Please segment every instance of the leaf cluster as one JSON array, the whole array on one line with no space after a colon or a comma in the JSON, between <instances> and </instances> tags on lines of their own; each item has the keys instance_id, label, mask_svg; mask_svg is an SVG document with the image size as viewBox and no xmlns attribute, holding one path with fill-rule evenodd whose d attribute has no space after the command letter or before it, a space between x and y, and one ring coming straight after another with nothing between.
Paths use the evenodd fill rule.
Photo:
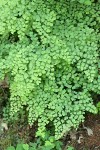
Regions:
<instances>
[{"instance_id":1,"label":"leaf cluster","mask_svg":"<svg viewBox=\"0 0 100 150\"><path fill-rule=\"evenodd\" d=\"M31 126L36 121L38 121L38 128L40 132L44 131L46 126L50 123L54 124L55 130L55 135L56 139L60 138L73 127L77 128L80 122L84 120L84 115L86 111L96 113L96 108L93 104L93 100L91 94L93 92L100 94L100 82L99 67L100 62L99 58L100 54L99 50L100 38L100 32L99 34L100 26L100 2L90 4L90 6L81 4L76 1L72 2L68 0L61 0L57 1L53 0L49 1L41 0L30 0L32 1L24 0L19 0L13 1L5 0L7 1L1 0L0 5L0 56L0 78L2 81L6 75L8 77L10 92L10 96L6 111L8 118L12 118L21 111L25 105L28 116L28 121Z\"/></svg>"},{"instance_id":2,"label":"leaf cluster","mask_svg":"<svg viewBox=\"0 0 100 150\"><path fill-rule=\"evenodd\" d=\"M27 144L22 143L18 144L17 144L16 148L13 146L8 147L7 150L61 150L62 148L61 149L62 145L62 142L58 141L56 141L54 136L50 136L50 133L46 131L44 134L44 136L38 137L36 142Z\"/></svg>"}]
</instances>

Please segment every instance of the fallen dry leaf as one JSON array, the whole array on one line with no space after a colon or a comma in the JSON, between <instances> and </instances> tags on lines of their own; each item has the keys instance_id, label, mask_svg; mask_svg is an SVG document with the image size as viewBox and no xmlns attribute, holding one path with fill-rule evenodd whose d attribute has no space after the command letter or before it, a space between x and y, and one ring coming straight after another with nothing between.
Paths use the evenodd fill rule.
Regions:
<instances>
[{"instance_id":1,"label":"fallen dry leaf","mask_svg":"<svg viewBox=\"0 0 100 150\"><path fill-rule=\"evenodd\" d=\"M86 129L89 136L93 135L93 133L92 129L88 128L90 127L85 127L84 125L84 129Z\"/></svg>"},{"instance_id":2,"label":"fallen dry leaf","mask_svg":"<svg viewBox=\"0 0 100 150\"><path fill-rule=\"evenodd\" d=\"M82 134L78 137L80 138L76 141L80 144L81 143L81 139L83 139L83 136Z\"/></svg>"}]
</instances>

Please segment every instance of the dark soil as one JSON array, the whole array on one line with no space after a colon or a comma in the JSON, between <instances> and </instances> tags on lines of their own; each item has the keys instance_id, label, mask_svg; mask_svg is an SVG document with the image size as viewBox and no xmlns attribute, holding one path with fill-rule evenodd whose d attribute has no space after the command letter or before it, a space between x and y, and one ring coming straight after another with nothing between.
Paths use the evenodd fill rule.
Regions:
<instances>
[{"instance_id":1,"label":"dark soil","mask_svg":"<svg viewBox=\"0 0 100 150\"><path fill-rule=\"evenodd\" d=\"M89 114L86 118L86 121L84 122L84 126L89 128L93 131L93 135L89 136L86 129L83 128L83 126L82 124L76 132L76 140L74 140L68 139L68 135L67 137L66 144L66 148L69 144L69 146L73 146L75 149L76 150L100 150L100 115L93 115ZM80 136L84 137L79 141L82 143L78 143L78 140Z\"/></svg>"}]
</instances>

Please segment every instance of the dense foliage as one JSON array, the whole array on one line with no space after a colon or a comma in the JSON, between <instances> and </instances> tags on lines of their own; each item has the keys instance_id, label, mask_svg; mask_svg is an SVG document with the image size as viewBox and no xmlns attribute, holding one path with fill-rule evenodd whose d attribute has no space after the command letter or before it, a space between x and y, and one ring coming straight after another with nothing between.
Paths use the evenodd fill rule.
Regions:
<instances>
[{"instance_id":1,"label":"dense foliage","mask_svg":"<svg viewBox=\"0 0 100 150\"><path fill-rule=\"evenodd\" d=\"M0 73L0 79L4 80L5 77L8 85L9 85L10 93L10 97L5 110L5 116L11 119L23 109L23 107L26 108L28 115L28 121L31 126L35 121L38 121L38 128L40 133L45 130L46 125L50 123L55 127L55 136L58 140L64 133L68 131L73 127L78 127L79 123L84 120L84 115L86 111L96 113L96 109L93 104L92 93L94 92L100 95L100 77L99 72L100 62L99 57L100 27L100 1L89 3L86 5L77 1L61 0L56 1L54 0L30 0L10 0L1 0L0 3Z\"/></svg>"},{"instance_id":2,"label":"dense foliage","mask_svg":"<svg viewBox=\"0 0 100 150\"><path fill-rule=\"evenodd\" d=\"M17 144L16 149L15 148L14 146L11 146L6 149L8 150L61 150L62 148L62 142L60 141L56 141L54 137L55 136L50 136L50 133L46 131L43 137L36 139L38 140L33 143L25 144L23 143Z\"/></svg>"}]
</instances>

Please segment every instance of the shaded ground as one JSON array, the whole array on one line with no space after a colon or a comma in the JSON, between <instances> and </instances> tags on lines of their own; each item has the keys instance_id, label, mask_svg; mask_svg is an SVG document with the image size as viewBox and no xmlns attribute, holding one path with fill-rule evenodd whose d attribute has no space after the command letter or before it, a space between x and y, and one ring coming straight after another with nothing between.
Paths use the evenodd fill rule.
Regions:
<instances>
[{"instance_id":1,"label":"shaded ground","mask_svg":"<svg viewBox=\"0 0 100 150\"><path fill-rule=\"evenodd\" d=\"M84 126L89 128L93 131L93 135L89 136L86 129L83 128L83 125L80 125L79 129L75 133L76 139L72 140L70 137L70 135L66 135L68 136L63 140L64 146L63 150L67 150L67 145L72 146L76 149L74 150L100 150L100 115L90 115L90 114L86 117L86 121L84 122ZM22 123L18 122L20 123L15 123L11 125L10 125L8 130L0 133L0 150L6 150L6 147L12 144L15 145L17 144L19 140L25 142L34 142L36 129L38 127L34 126L33 128L29 128L29 126L23 122ZM78 143L78 140L81 135L83 137L80 140L81 143Z\"/></svg>"},{"instance_id":2,"label":"shaded ground","mask_svg":"<svg viewBox=\"0 0 100 150\"><path fill-rule=\"evenodd\" d=\"M89 128L93 131L93 135L89 136L86 129L83 128L83 126L82 124L76 133L76 138L75 140L71 140L67 135L67 139L65 141L65 145L72 145L75 149L76 150L100 150L100 115L89 115L86 117L86 121L84 122L84 126ZM79 136L80 137L84 137L80 139L80 142L82 143L78 143ZM65 150L65 148L63 149Z\"/></svg>"},{"instance_id":3,"label":"shaded ground","mask_svg":"<svg viewBox=\"0 0 100 150\"><path fill-rule=\"evenodd\" d=\"M25 143L34 142L35 138L36 126L35 126L31 128L24 122L16 122L14 123L10 125L9 124L8 130L0 131L0 150L6 150L7 147L11 145L12 145L16 146L18 142L19 143L21 142Z\"/></svg>"}]
</instances>

